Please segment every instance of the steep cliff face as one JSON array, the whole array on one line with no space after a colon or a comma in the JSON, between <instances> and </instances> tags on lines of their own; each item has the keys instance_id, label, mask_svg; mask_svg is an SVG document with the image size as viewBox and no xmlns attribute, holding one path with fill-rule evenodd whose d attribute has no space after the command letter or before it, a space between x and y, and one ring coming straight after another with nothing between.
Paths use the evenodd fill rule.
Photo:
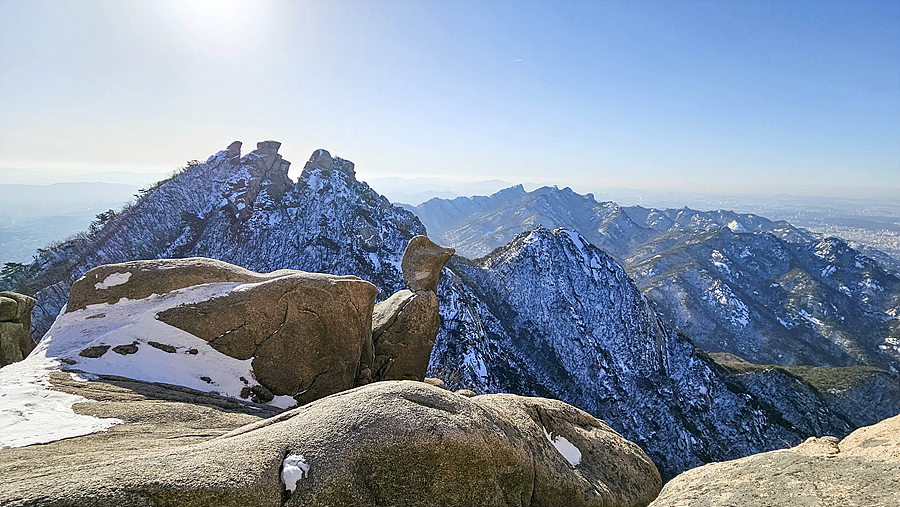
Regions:
<instances>
[{"instance_id":1,"label":"steep cliff face","mask_svg":"<svg viewBox=\"0 0 900 507\"><path fill-rule=\"evenodd\" d=\"M779 406L741 387L682 336L663 324L620 265L575 232L537 228L477 262L459 260L451 265L454 273L442 287L443 329L432 355L432 372L455 387L467 386L481 392L508 391L539 395L550 394L600 416L628 438L645 448L666 476L711 461L719 461L797 443L810 434L846 434L852 429L811 392L807 401L822 409L806 413L806 406Z\"/></svg>"}]
</instances>

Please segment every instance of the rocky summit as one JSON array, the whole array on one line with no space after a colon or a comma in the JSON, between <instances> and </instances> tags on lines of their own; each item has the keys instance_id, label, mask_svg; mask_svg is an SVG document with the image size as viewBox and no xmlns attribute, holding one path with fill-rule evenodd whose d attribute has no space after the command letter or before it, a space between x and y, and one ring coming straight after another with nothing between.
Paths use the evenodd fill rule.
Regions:
<instances>
[{"instance_id":1,"label":"rocky summit","mask_svg":"<svg viewBox=\"0 0 900 507\"><path fill-rule=\"evenodd\" d=\"M192 164L142 194L134 205L106 217L90 232L41 252L35 262L0 281L3 287L36 297L34 319L35 336L42 336L62 309L76 280L99 265L143 260L205 257L224 261L261 274L286 269L359 277L377 287L372 325L373 368L356 380L421 378L423 360L405 361L404 350L428 350L431 325L439 323L425 374L440 379L449 389L473 396L500 393L560 399L602 420L645 451L666 479L705 463L735 459L800 443L812 436L846 436L864 421L847 412L883 414L896 406L897 391L884 390L885 399L868 397L870 387L895 377L865 373L839 385L833 393L805 377L781 376L776 388L768 389L756 381L763 372L742 373L726 368L694 346L693 337L674 331L665 309L654 303L613 255L600 249L592 233L510 224L508 241L481 259L446 258L447 251L424 245L432 266L406 269L402 254L415 236L425 234L425 227L411 211L393 205L356 177L354 165L321 149L313 153L296 183L286 178L287 164L278 154L280 144L266 141L244 156L235 144L200 163ZM167 352L132 341L113 344L120 352L81 348L71 360L89 362L91 354L130 359L151 351ZM622 209L601 221L614 238L628 238L627 214ZM573 205L595 207L583 195L547 193ZM197 377L189 387L203 391L219 390ZM166 316L188 328L190 309L179 321L174 311ZM98 325L104 318L96 317L79 325ZM442 273L436 287L431 276ZM502 216L515 217L512 207ZM437 300L439 319L432 313Z\"/></svg>"},{"instance_id":2,"label":"rocky summit","mask_svg":"<svg viewBox=\"0 0 900 507\"><path fill-rule=\"evenodd\" d=\"M399 263L407 243L413 236L425 233L425 229L414 215L393 205L362 182L356 181L352 163L318 149L295 183L286 176L290 164L279 156L280 142L266 141L258 143L256 150L242 156L235 143L202 163L192 164L143 192L134 204L96 224L99 232L78 236L54 249L43 251L26 270L1 283L33 296L37 301L33 317L34 336L42 337L67 301L71 285L88 270L104 264L164 258L206 257L220 260L262 273L285 269L356 276L373 283L384 292L380 299L404 287Z\"/></svg>"}]
</instances>

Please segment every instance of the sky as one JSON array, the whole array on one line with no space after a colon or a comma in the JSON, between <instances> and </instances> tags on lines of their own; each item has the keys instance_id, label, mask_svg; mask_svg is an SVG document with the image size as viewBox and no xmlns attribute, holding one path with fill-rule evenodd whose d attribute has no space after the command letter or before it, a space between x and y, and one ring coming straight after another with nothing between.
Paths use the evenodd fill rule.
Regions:
<instances>
[{"instance_id":1,"label":"sky","mask_svg":"<svg viewBox=\"0 0 900 507\"><path fill-rule=\"evenodd\" d=\"M313 149L324 148L355 163L359 177L432 177L466 181L493 179L558 183L585 192L611 187L734 193L781 193L900 199L900 1L758 1L434 1L240 1L234 0L82 1L0 0L0 168L81 172L122 171L165 172L223 149L233 140L242 140L245 154L261 139L278 139L295 177Z\"/></svg>"}]
</instances>

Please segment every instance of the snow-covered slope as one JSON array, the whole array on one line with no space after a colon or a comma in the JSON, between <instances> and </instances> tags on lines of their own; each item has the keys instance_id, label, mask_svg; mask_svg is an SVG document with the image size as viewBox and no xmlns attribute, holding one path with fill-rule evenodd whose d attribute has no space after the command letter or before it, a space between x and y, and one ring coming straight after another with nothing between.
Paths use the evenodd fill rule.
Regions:
<instances>
[{"instance_id":1,"label":"snow-covered slope","mask_svg":"<svg viewBox=\"0 0 900 507\"><path fill-rule=\"evenodd\" d=\"M438 231L442 240L473 259L501 246L521 232L542 225L549 228L564 227L576 231L621 262L643 292L655 302L660 316L671 326L686 333L700 348L712 352L731 352L757 363L841 366L861 363L900 370L900 280L837 238L821 238L782 221L772 221L754 214L740 214L725 210L699 211L686 208L661 210L636 206L624 208L612 203L597 203L590 194L582 196L570 190L545 187L529 193L515 186L489 197L430 200L414 208L429 229Z\"/></svg>"},{"instance_id":2,"label":"snow-covered slope","mask_svg":"<svg viewBox=\"0 0 900 507\"><path fill-rule=\"evenodd\" d=\"M812 414L781 414L771 403L747 393L681 335L665 326L619 264L575 232L539 228L515 238L511 243L475 263L460 259L451 264L455 275L442 285L443 329L432 355L432 372L457 386L469 386L481 392L507 391L559 398L606 419L616 430L645 448L666 476L707 462L725 460L783 446L783 442L797 443L808 433L787 421L784 416L804 421L804 426L822 428L831 433L845 434L851 429L842 418L828 411Z\"/></svg>"}]
</instances>

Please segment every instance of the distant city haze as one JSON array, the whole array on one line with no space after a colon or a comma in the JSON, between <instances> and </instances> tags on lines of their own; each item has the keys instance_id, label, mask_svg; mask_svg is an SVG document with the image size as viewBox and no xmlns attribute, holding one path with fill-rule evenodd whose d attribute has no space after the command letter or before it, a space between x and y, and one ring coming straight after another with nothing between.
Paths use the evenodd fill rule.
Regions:
<instances>
[{"instance_id":1,"label":"distant city haze","mask_svg":"<svg viewBox=\"0 0 900 507\"><path fill-rule=\"evenodd\" d=\"M296 172L316 147L356 162L360 179L434 177L458 181L553 182L585 193L615 187L663 191L811 195L900 200L900 2L678 2L397 2L86 1L75 2L6 0L0 3L0 169L37 175L127 172L161 174L241 140L247 152L260 140L277 139Z\"/></svg>"}]
</instances>

